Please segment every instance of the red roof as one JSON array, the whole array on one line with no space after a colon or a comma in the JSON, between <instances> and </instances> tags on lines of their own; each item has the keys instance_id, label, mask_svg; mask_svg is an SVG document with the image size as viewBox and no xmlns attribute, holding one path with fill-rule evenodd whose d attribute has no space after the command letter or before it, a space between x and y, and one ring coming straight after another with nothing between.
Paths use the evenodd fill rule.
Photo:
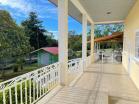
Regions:
<instances>
[{"instance_id":1,"label":"red roof","mask_svg":"<svg viewBox=\"0 0 139 104\"><path fill-rule=\"evenodd\" d=\"M57 55L58 55L58 47L43 47L45 48L40 48L43 50L52 54Z\"/></svg>"}]
</instances>

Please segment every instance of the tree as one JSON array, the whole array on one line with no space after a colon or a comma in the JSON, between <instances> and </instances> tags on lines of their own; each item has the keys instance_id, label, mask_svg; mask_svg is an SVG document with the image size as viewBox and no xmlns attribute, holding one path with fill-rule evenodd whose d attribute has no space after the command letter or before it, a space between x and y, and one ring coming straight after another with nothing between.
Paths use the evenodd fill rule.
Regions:
<instances>
[{"instance_id":1,"label":"tree","mask_svg":"<svg viewBox=\"0 0 139 104\"><path fill-rule=\"evenodd\" d=\"M69 53L68 51L69 55L69 59L78 58L76 57L81 57L81 54L78 53L82 50L82 37L80 33L80 35L78 34L74 31L70 31L69 34L68 43ZM79 55L78 56L78 54L79 54Z\"/></svg>"},{"instance_id":2,"label":"tree","mask_svg":"<svg viewBox=\"0 0 139 104\"><path fill-rule=\"evenodd\" d=\"M0 68L4 69L5 64L5 60L10 59L20 60L20 65L18 62L18 68L20 67L21 68L23 63L21 61L21 57L22 57L27 53L28 53L30 48L29 41L28 37L24 35L24 30L16 24L8 12L3 10L0 10L0 57L1 65L2 67Z\"/></svg>"},{"instance_id":3,"label":"tree","mask_svg":"<svg viewBox=\"0 0 139 104\"><path fill-rule=\"evenodd\" d=\"M46 35L47 46L50 47L57 47L58 45L58 41L53 38L53 35Z\"/></svg>"},{"instance_id":4,"label":"tree","mask_svg":"<svg viewBox=\"0 0 139 104\"><path fill-rule=\"evenodd\" d=\"M95 25L94 34L95 34L95 38L101 37L102 35L101 34L101 30L99 26L100 25Z\"/></svg>"},{"instance_id":5,"label":"tree","mask_svg":"<svg viewBox=\"0 0 139 104\"><path fill-rule=\"evenodd\" d=\"M10 38L13 40L11 44L12 44L13 50L14 52L12 54L13 58L14 56L16 60L15 59L16 63L15 67L19 68L16 70L20 69L23 70L24 58L24 56L30 52L30 48L29 39L25 34L23 29L21 28L17 28L17 30L13 31L13 34L16 34ZM11 35L11 32L10 33Z\"/></svg>"},{"instance_id":6,"label":"tree","mask_svg":"<svg viewBox=\"0 0 139 104\"><path fill-rule=\"evenodd\" d=\"M123 24L103 24L99 25L95 25L95 30L94 31L96 39L98 37L103 37L101 36L112 34L114 32L123 32L124 26Z\"/></svg>"},{"instance_id":7,"label":"tree","mask_svg":"<svg viewBox=\"0 0 139 104\"><path fill-rule=\"evenodd\" d=\"M124 28L124 25L122 24L115 24L113 30L115 30L115 32L123 32Z\"/></svg>"},{"instance_id":8,"label":"tree","mask_svg":"<svg viewBox=\"0 0 139 104\"><path fill-rule=\"evenodd\" d=\"M37 14L34 12L30 12L29 17L29 18L22 22L22 26L24 27L26 35L26 37L27 35L30 39L29 38L30 44L33 48L37 49L45 46L48 45L48 41L47 43L46 38L48 37L43 34L47 31L43 28L42 23L43 22L39 20Z\"/></svg>"},{"instance_id":9,"label":"tree","mask_svg":"<svg viewBox=\"0 0 139 104\"><path fill-rule=\"evenodd\" d=\"M102 35L105 36L109 35L111 32L111 26L109 25L104 25L104 27Z\"/></svg>"},{"instance_id":10,"label":"tree","mask_svg":"<svg viewBox=\"0 0 139 104\"><path fill-rule=\"evenodd\" d=\"M71 35L68 40L69 41L68 44L69 49L72 49L74 51L81 51L82 47L82 39L81 35Z\"/></svg>"},{"instance_id":11,"label":"tree","mask_svg":"<svg viewBox=\"0 0 139 104\"><path fill-rule=\"evenodd\" d=\"M6 64L5 60L6 62L5 58L6 60L10 55L11 57L11 53L9 53L12 47L11 48L10 44L8 40L8 38L5 34L4 36L4 32L0 32L0 68L2 71L2 75L4 75L4 68Z\"/></svg>"}]
</instances>

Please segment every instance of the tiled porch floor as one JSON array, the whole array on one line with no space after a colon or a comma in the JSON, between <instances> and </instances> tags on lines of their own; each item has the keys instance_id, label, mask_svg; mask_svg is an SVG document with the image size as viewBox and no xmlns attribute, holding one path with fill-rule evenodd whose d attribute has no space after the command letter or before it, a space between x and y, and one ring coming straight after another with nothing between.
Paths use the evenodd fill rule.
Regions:
<instances>
[{"instance_id":1,"label":"tiled porch floor","mask_svg":"<svg viewBox=\"0 0 139 104\"><path fill-rule=\"evenodd\" d=\"M71 87L65 87L60 90L54 97L47 102L44 102L44 104L139 104L139 92L134 84L124 69L121 64L102 64L104 65L98 64L92 64L83 74L79 80Z\"/></svg>"}]
</instances>

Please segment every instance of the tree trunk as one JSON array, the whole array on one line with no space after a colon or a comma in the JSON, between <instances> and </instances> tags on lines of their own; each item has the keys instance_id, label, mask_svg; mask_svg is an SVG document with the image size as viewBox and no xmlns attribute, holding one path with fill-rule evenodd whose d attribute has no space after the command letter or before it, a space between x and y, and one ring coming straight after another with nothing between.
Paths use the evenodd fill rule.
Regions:
<instances>
[{"instance_id":1,"label":"tree trunk","mask_svg":"<svg viewBox=\"0 0 139 104\"><path fill-rule=\"evenodd\" d=\"M20 68L21 68L22 71L23 69L23 65L22 64Z\"/></svg>"},{"instance_id":2,"label":"tree trunk","mask_svg":"<svg viewBox=\"0 0 139 104\"><path fill-rule=\"evenodd\" d=\"M13 71L16 72L18 72L18 66L16 65L14 65Z\"/></svg>"},{"instance_id":3,"label":"tree trunk","mask_svg":"<svg viewBox=\"0 0 139 104\"><path fill-rule=\"evenodd\" d=\"M3 77L5 75L5 71L3 67L2 69L1 76Z\"/></svg>"}]
</instances>

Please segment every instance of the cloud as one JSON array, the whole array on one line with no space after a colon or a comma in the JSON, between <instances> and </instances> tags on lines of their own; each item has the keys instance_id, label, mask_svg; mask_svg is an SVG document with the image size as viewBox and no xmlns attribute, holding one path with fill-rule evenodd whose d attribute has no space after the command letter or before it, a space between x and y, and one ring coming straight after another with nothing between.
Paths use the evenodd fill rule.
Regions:
<instances>
[{"instance_id":1,"label":"cloud","mask_svg":"<svg viewBox=\"0 0 139 104\"><path fill-rule=\"evenodd\" d=\"M50 30L49 32L53 33L55 39L58 39L58 30Z\"/></svg>"},{"instance_id":2,"label":"cloud","mask_svg":"<svg viewBox=\"0 0 139 104\"><path fill-rule=\"evenodd\" d=\"M39 18L46 19L52 19L53 17L49 15L45 16L46 15L41 16L40 14Z\"/></svg>"},{"instance_id":3,"label":"cloud","mask_svg":"<svg viewBox=\"0 0 139 104\"><path fill-rule=\"evenodd\" d=\"M55 31L51 30L48 32L57 33L58 33L58 30L53 30Z\"/></svg>"},{"instance_id":4,"label":"cloud","mask_svg":"<svg viewBox=\"0 0 139 104\"><path fill-rule=\"evenodd\" d=\"M33 11L37 12L40 16L40 18L44 18L44 14L46 14L46 13L50 15L54 14L57 15L57 8L51 5L51 3L47 0L0 0L0 6L9 7L12 9L9 11L12 12L14 11L10 11L13 9L16 11L15 14L15 16L17 12L19 16L19 13L27 15L29 14L29 12ZM47 17L45 18L54 18L49 16Z\"/></svg>"},{"instance_id":5,"label":"cloud","mask_svg":"<svg viewBox=\"0 0 139 104\"><path fill-rule=\"evenodd\" d=\"M57 23L58 16L57 7L56 7L51 3L47 0L0 0L0 9L3 9L8 11L12 16L15 20L17 22L20 24L21 22L27 18L28 18L29 12L33 11L37 13L38 17L42 22L43 20L43 23L44 27L51 28L50 30L53 29L51 30L56 30L57 28L57 26L56 26L58 22ZM49 31L52 32L56 40L58 37L58 31Z\"/></svg>"},{"instance_id":6,"label":"cloud","mask_svg":"<svg viewBox=\"0 0 139 104\"><path fill-rule=\"evenodd\" d=\"M56 14L58 12L56 8L46 8L46 12L47 10L48 12Z\"/></svg>"},{"instance_id":7,"label":"cloud","mask_svg":"<svg viewBox=\"0 0 139 104\"><path fill-rule=\"evenodd\" d=\"M53 4L40 5L42 4L36 5L38 4L34 4L34 10L36 10L38 12L44 13L57 14L58 11L56 7L52 7L51 5ZM41 7L41 11L40 9Z\"/></svg>"},{"instance_id":8,"label":"cloud","mask_svg":"<svg viewBox=\"0 0 139 104\"><path fill-rule=\"evenodd\" d=\"M12 8L17 9L25 13L29 13L32 9L31 5L27 2L27 0L26 1L22 0L0 0L0 5L7 6L8 6Z\"/></svg>"}]
</instances>

